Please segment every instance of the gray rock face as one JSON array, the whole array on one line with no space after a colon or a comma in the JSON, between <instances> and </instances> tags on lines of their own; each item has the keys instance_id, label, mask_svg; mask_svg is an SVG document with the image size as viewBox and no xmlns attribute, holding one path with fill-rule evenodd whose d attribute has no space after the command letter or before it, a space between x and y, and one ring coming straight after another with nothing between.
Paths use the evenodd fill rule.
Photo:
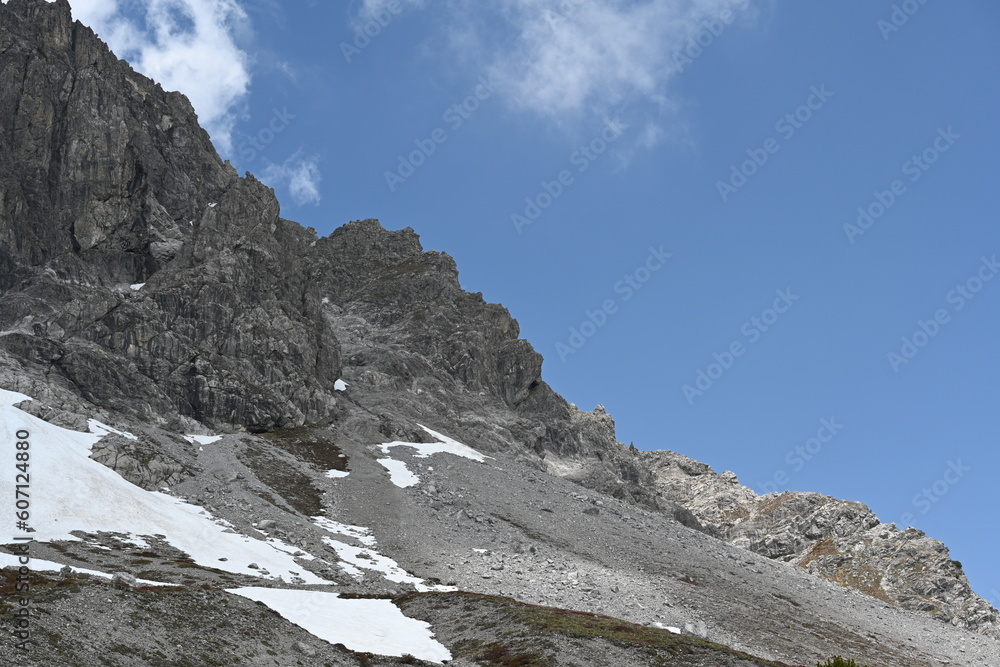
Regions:
<instances>
[{"instance_id":1,"label":"gray rock face","mask_svg":"<svg viewBox=\"0 0 1000 667\"><path fill-rule=\"evenodd\" d=\"M0 13L0 74L7 83L0 91L0 116L5 127L0 140L0 314L0 347L21 363L49 376L50 395L79 395L97 405L148 420L177 423L181 416L212 425L237 425L254 431L330 417L337 403L331 387L340 369L339 349L320 312L319 288L302 259L316 236L281 217L273 192L252 178L242 179L220 160L184 96L168 93L115 58L87 27L71 22L67 3L11 2Z\"/></svg>"},{"instance_id":2,"label":"gray rock face","mask_svg":"<svg viewBox=\"0 0 1000 667\"><path fill-rule=\"evenodd\" d=\"M742 486L732 472L716 473L708 466L671 451L644 452L640 455L655 475L660 495L690 510L703 524L730 543L805 570L842 585L906 609L928 613L945 622L1000 638L1000 614L972 590L959 562L951 560L947 547L912 527L900 532L895 524L883 524L867 506L858 502L843 501L813 493L791 492L761 496Z\"/></svg>"}]
</instances>

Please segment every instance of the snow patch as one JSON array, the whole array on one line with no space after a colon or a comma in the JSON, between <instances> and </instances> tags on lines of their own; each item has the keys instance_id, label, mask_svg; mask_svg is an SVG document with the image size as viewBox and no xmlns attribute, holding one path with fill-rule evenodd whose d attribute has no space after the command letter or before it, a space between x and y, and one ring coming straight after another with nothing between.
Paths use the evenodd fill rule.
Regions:
<instances>
[{"instance_id":1,"label":"snow patch","mask_svg":"<svg viewBox=\"0 0 1000 667\"><path fill-rule=\"evenodd\" d=\"M333 470L328 470L325 474L326 477L331 478L342 478L347 477L350 473L345 471Z\"/></svg>"},{"instance_id":2,"label":"snow patch","mask_svg":"<svg viewBox=\"0 0 1000 667\"><path fill-rule=\"evenodd\" d=\"M341 379L337 379L334 384L334 389L337 391L346 391L348 384Z\"/></svg>"},{"instance_id":3,"label":"snow patch","mask_svg":"<svg viewBox=\"0 0 1000 667\"><path fill-rule=\"evenodd\" d=\"M389 472L391 482L400 488L407 488L415 485L419 483L419 478L409 470L404 462L389 458L387 459L378 459L378 463L384 466Z\"/></svg>"},{"instance_id":4,"label":"snow patch","mask_svg":"<svg viewBox=\"0 0 1000 667\"><path fill-rule=\"evenodd\" d=\"M295 590L259 588L240 588L226 591L266 605L291 622L301 627L317 637L333 644L339 643L353 651L400 657L407 653L419 659L439 663L453 659L448 649L435 640L428 623L407 617L390 600L368 599L342 599L335 593Z\"/></svg>"},{"instance_id":5,"label":"snow patch","mask_svg":"<svg viewBox=\"0 0 1000 667\"><path fill-rule=\"evenodd\" d=\"M0 389L0 405L15 405L24 401L30 401L34 399L22 393Z\"/></svg>"},{"instance_id":6,"label":"snow patch","mask_svg":"<svg viewBox=\"0 0 1000 667\"><path fill-rule=\"evenodd\" d=\"M422 425L417 425L439 441L435 443L414 443L395 441L381 445L382 452L388 455L393 447L410 447L418 452L414 455L420 458L425 458L438 453L448 453L480 462L484 462L487 457L479 452L468 446Z\"/></svg>"},{"instance_id":7,"label":"snow patch","mask_svg":"<svg viewBox=\"0 0 1000 667\"><path fill-rule=\"evenodd\" d=\"M134 291L138 291L142 289L142 287L144 287L146 283L135 283L137 284L132 284L130 285L130 289Z\"/></svg>"},{"instance_id":8,"label":"snow patch","mask_svg":"<svg viewBox=\"0 0 1000 667\"><path fill-rule=\"evenodd\" d=\"M357 568L379 572L389 581L402 584L412 584L420 592L426 592L437 589L425 585L422 579L409 574L392 559L381 554L370 548L356 547L324 536L323 541L336 551L343 564L346 563L351 568L343 568L352 576L359 577L360 573Z\"/></svg>"},{"instance_id":9,"label":"snow patch","mask_svg":"<svg viewBox=\"0 0 1000 667\"><path fill-rule=\"evenodd\" d=\"M314 524L323 529L334 534L343 535L355 538L365 545L374 547L376 543L376 539L371 533L371 529L366 527L343 524L325 517L313 517Z\"/></svg>"},{"instance_id":10,"label":"snow patch","mask_svg":"<svg viewBox=\"0 0 1000 667\"><path fill-rule=\"evenodd\" d=\"M102 423L94 419L88 419L88 428L90 432L98 435L98 439L112 433L122 436L130 440L137 441L138 437L128 432L122 431Z\"/></svg>"},{"instance_id":11,"label":"snow patch","mask_svg":"<svg viewBox=\"0 0 1000 667\"><path fill-rule=\"evenodd\" d=\"M89 458L91 446L110 432L135 437L91 419L88 423L92 433L83 433L61 428L12 407L9 403L27 398L20 394L0 390L0 456L12 461L16 432L23 430L30 432L32 487L32 537L39 542L80 541L72 532L113 533L120 539L145 544L141 536L161 535L166 542L189 555L197 564L252 576L267 576L313 584L327 584L331 582L302 569L288 552L291 548L273 541L266 542L236 533L227 523L214 520L204 509L159 492L146 491L130 483L109 468ZM0 497L14 497L15 468L11 466L0 474ZM11 544L13 527L0 532L0 540ZM260 569L248 568L250 563L257 563Z\"/></svg>"},{"instance_id":12,"label":"snow patch","mask_svg":"<svg viewBox=\"0 0 1000 667\"><path fill-rule=\"evenodd\" d=\"M192 444L199 444L203 445L212 444L222 439L224 437L220 435L197 435L189 434L184 436L185 440Z\"/></svg>"},{"instance_id":13,"label":"snow patch","mask_svg":"<svg viewBox=\"0 0 1000 667\"><path fill-rule=\"evenodd\" d=\"M59 572L65 565L60 563L33 558L31 557L29 567L32 572ZM22 565L19 560L20 557L12 554L0 553L0 568L18 568ZM113 575L99 571L69 566L74 573L79 574L85 574L109 580L112 580ZM178 584L173 584L142 579L137 579L137 583L146 586L174 586Z\"/></svg>"},{"instance_id":14,"label":"snow patch","mask_svg":"<svg viewBox=\"0 0 1000 667\"><path fill-rule=\"evenodd\" d=\"M417 425L439 441L434 443L415 443L399 441L394 441L380 445L381 451L387 455L391 455L391 449L398 447L407 447L415 450L414 456L418 458L426 458L439 453L446 453L474 460L483 463L488 457L473 449L455 440L419 424ZM408 469L404 462L389 458L377 460L389 471L392 483L401 488L407 488L418 484L421 479Z\"/></svg>"}]
</instances>

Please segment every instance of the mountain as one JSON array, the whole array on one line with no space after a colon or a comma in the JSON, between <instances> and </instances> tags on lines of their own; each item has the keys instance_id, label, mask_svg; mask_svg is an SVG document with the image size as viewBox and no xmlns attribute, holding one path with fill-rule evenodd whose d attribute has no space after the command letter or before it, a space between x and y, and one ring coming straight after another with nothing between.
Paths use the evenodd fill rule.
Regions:
<instances>
[{"instance_id":1,"label":"mountain","mask_svg":"<svg viewBox=\"0 0 1000 667\"><path fill-rule=\"evenodd\" d=\"M614 421L600 405L587 413L566 402L541 379L542 362L505 309L464 291L449 255L423 249L414 230L388 231L375 220L352 221L326 237L283 218L273 190L221 160L184 95L166 92L113 55L89 28L73 21L67 1L9 0L0 7L0 428L7 467L0 496L14 499L23 484L25 518L3 537L0 619L13 640L0 645L0 659L18 665L355 665L362 664L811 665L838 654L873 665L1000 665L997 612L976 595L944 546L918 532L881 524L865 506L809 494L755 495L735 479L673 452L641 452L617 442Z\"/></svg>"}]
</instances>

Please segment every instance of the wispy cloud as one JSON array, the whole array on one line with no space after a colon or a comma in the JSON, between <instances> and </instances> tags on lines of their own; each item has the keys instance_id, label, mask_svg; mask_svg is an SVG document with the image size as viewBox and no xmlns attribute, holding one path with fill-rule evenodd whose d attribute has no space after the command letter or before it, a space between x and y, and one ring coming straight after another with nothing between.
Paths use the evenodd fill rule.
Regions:
<instances>
[{"instance_id":1,"label":"wispy cloud","mask_svg":"<svg viewBox=\"0 0 1000 667\"><path fill-rule=\"evenodd\" d=\"M674 130L658 127L655 118L675 116L678 104L668 85L691 61L691 53L701 53L740 17L752 14L751 0L498 0L490 4L475 0L448 0L444 9L448 43L463 56L460 62L475 62L499 82L498 91L514 109L543 116L561 123L581 117L601 123L621 115L623 109L634 104L646 104L641 122L647 126L638 142L645 146L675 136ZM385 8L388 0L364 0L360 14ZM401 6L411 8L425 6L421 0L393 0Z\"/></svg>"},{"instance_id":2,"label":"wispy cloud","mask_svg":"<svg viewBox=\"0 0 1000 667\"><path fill-rule=\"evenodd\" d=\"M672 57L703 27L703 21L717 19L724 11L747 5L746 0L690 0L683 2L607 0L603 1L549 0L506 0L507 15L515 33L511 48L495 55L492 67L500 79L505 82L516 106L542 114L557 115L593 110L604 112L637 97L662 103L665 93L665 85L679 71Z\"/></svg>"},{"instance_id":3,"label":"wispy cloud","mask_svg":"<svg viewBox=\"0 0 1000 667\"><path fill-rule=\"evenodd\" d=\"M249 32L248 17L236 0L147 0L137 3L126 0L71 0L74 16L97 31L119 57L126 59L137 70L159 82L165 89L181 91L190 99L202 124L212 137L221 152L230 153L232 149L232 131L247 97L251 80L249 56L237 45L237 35Z\"/></svg>"},{"instance_id":4,"label":"wispy cloud","mask_svg":"<svg viewBox=\"0 0 1000 667\"><path fill-rule=\"evenodd\" d=\"M282 164L268 164L260 175L260 180L272 187L286 187L297 205L318 205L321 200L319 185L321 181L318 156L306 157L301 149L293 154Z\"/></svg>"},{"instance_id":5,"label":"wispy cloud","mask_svg":"<svg viewBox=\"0 0 1000 667\"><path fill-rule=\"evenodd\" d=\"M426 0L363 0L360 8L358 12L358 18L363 21L372 19L376 17L380 14L395 14L407 7L423 7Z\"/></svg>"}]
</instances>

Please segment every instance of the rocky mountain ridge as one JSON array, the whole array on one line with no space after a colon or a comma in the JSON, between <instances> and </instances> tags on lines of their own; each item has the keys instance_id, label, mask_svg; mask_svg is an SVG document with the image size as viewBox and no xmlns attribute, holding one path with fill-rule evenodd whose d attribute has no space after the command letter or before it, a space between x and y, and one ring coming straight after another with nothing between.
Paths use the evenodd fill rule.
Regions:
<instances>
[{"instance_id":1,"label":"rocky mountain ridge","mask_svg":"<svg viewBox=\"0 0 1000 667\"><path fill-rule=\"evenodd\" d=\"M614 421L601 406L588 413L568 404L541 379L542 361L504 308L462 290L454 261L446 254L423 250L414 230L388 231L375 220L352 221L325 238L282 217L274 191L220 159L185 97L166 91L116 58L89 28L73 21L67 0L11 0L0 6L0 289L0 388L33 397L16 405L22 412L75 431L86 431L93 417L135 437L112 433L95 443L89 456L143 490L169 492L208 509L249 536L261 531L307 555L324 553L303 567L315 575L368 594L392 595L414 589L345 575L345 558L309 520L326 514L372 527L380 543L411 571L473 591L513 594L522 601L612 612L635 622L691 625L694 633L778 659L805 659L844 645L876 657L908 655L895 630L874 624L837 633L836 605L810 598L813 591L879 619L881 604L918 612L885 611L931 637L919 614L996 637L997 612L975 595L942 544L917 533L880 525L865 506L806 494L757 497L732 476L670 452L640 452L616 442ZM168 544L136 552L96 530L92 543L58 542L44 547L50 561L131 570L141 560L168 580L219 589L253 581L191 566ZM418 457L400 460L425 479L408 494L384 479L384 442L434 443L422 423L494 457L489 477L473 464L429 465ZM178 434L229 433L218 447L202 447ZM763 609L726 629L729 606ZM913 664L931 664L934 641L926 640ZM500 545L479 561L464 556L476 545ZM555 525L569 515L590 533ZM864 637L868 631L883 633L885 647ZM842 586L871 597L855 603ZM105 554L109 544L132 560ZM330 468L351 476L331 482ZM93 603L85 586L80 609Z\"/></svg>"},{"instance_id":2,"label":"rocky mountain ridge","mask_svg":"<svg viewBox=\"0 0 1000 667\"><path fill-rule=\"evenodd\" d=\"M946 545L911 526L902 531L893 523L883 524L867 506L859 502L839 500L822 494L787 491L760 496L738 482L736 475L729 471L717 474L707 465L670 451L643 452L640 457L654 473L661 496L691 511L704 526L729 543L786 563L900 607L929 614L945 622L1000 638L1000 621L996 609L973 592L959 562L952 560Z\"/></svg>"}]
</instances>

